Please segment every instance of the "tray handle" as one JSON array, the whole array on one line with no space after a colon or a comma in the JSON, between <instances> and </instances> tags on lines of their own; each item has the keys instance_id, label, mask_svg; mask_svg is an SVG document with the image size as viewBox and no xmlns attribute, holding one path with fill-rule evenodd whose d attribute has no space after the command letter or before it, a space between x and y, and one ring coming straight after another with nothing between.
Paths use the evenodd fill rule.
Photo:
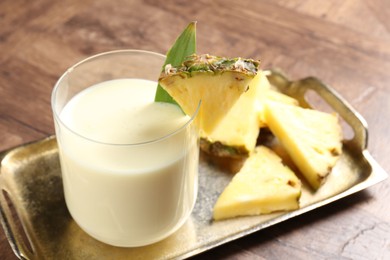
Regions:
<instances>
[{"instance_id":1,"label":"tray handle","mask_svg":"<svg viewBox=\"0 0 390 260\"><path fill-rule=\"evenodd\" d=\"M14 204L12 197L9 193L5 188L0 186L0 221L3 227L6 236L15 255L20 259L32 259L33 253L33 248L29 238L28 238L26 230L18 212L12 212L11 207L15 209ZM18 226L15 220L15 217L19 219L21 226ZM2 183L1 176L0 177L0 183Z\"/></svg>"},{"instance_id":2,"label":"tray handle","mask_svg":"<svg viewBox=\"0 0 390 260\"><path fill-rule=\"evenodd\" d=\"M368 129L367 124L363 117L339 94L333 89L314 77L310 77L295 81L289 81L280 71L266 71L267 76L272 85L276 86L284 93L297 99L303 107L310 107L310 106L305 97L307 90L312 90L318 94L335 112L337 112L352 129L355 135L349 140L344 140L344 142L353 147L353 150L363 151L367 149L368 139Z\"/></svg>"}]
</instances>

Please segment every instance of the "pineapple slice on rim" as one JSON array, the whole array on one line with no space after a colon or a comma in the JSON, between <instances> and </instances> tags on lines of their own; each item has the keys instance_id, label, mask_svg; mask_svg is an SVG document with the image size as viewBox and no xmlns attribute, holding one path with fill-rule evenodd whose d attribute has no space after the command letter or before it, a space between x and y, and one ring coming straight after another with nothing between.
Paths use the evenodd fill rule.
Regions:
<instances>
[{"instance_id":1,"label":"pineapple slice on rim","mask_svg":"<svg viewBox=\"0 0 390 260\"><path fill-rule=\"evenodd\" d=\"M259 126L258 113L256 105L259 90L260 92L262 79L265 76L260 70L250 83L248 91L241 95L238 100L223 119L221 121L212 133L208 135L203 133L201 137L200 145L201 149L207 153L220 157L224 157L239 158L247 156L254 150L259 132Z\"/></svg>"},{"instance_id":2,"label":"pineapple slice on rim","mask_svg":"<svg viewBox=\"0 0 390 260\"><path fill-rule=\"evenodd\" d=\"M167 64L159 79L160 84L175 100L181 107L186 114L191 115L195 112L200 101L202 102L198 117L200 128L207 134L211 133L222 119L228 112L242 94L247 91L249 84L256 74L258 70L259 62L249 59L236 58L232 59L207 55L197 55L195 54L188 57L181 66L173 67L169 64Z\"/></svg>"},{"instance_id":3,"label":"pineapple slice on rim","mask_svg":"<svg viewBox=\"0 0 390 260\"><path fill-rule=\"evenodd\" d=\"M332 114L310 109L303 108L271 101L267 101L264 108L266 122L272 132L279 140L293 161L309 183L314 189L318 189L337 161L342 151L342 130L336 114Z\"/></svg>"},{"instance_id":4,"label":"pineapple slice on rim","mask_svg":"<svg viewBox=\"0 0 390 260\"><path fill-rule=\"evenodd\" d=\"M213 216L214 220L218 220L242 216L257 215L280 211L294 210L299 208L299 199L301 195L301 182L291 170L286 166L282 164L281 158L276 155L273 151L264 146L258 146L246 161L241 169L233 178L221 194L218 199L214 207Z\"/></svg>"}]
</instances>

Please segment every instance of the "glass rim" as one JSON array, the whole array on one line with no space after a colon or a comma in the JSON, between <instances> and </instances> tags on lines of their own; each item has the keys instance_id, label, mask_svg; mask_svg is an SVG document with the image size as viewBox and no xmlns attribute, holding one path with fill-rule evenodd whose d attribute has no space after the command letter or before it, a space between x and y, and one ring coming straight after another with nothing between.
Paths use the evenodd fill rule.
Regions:
<instances>
[{"instance_id":1,"label":"glass rim","mask_svg":"<svg viewBox=\"0 0 390 260\"><path fill-rule=\"evenodd\" d=\"M99 53L88 57L76 63L67 69L60 77L55 84L52 91L51 98L51 106L55 121L56 121L63 126L72 133L79 137L94 143L105 145L116 146L138 146L150 144L159 142L169 138L180 132L186 128L192 123L199 112L201 105L202 101L200 99L196 109L192 115L188 115L190 118L184 124L172 131L162 136L152 139L140 142L128 143L117 143L105 142L93 139L85 136L79 133L71 128L61 120L61 119L55 108L56 99L56 95L58 91L60 83L64 80L64 78L68 75L75 69L81 65L85 63L100 57L109 55L125 53L129 54L134 53L145 54L159 56L165 58L166 56L162 54L155 52L143 50L131 49L126 49L122 50L117 50Z\"/></svg>"}]
</instances>

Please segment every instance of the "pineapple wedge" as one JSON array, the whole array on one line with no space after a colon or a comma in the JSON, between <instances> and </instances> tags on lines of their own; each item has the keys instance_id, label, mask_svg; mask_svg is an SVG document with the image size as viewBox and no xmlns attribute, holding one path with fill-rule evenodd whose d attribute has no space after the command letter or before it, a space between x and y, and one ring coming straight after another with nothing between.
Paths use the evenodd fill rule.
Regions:
<instances>
[{"instance_id":1,"label":"pineapple wedge","mask_svg":"<svg viewBox=\"0 0 390 260\"><path fill-rule=\"evenodd\" d=\"M258 146L246 161L240 171L234 177L219 197L214 207L213 218L218 220L242 216L265 214L277 211L283 211L299 209L299 200L301 193L301 182L289 168L282 164L281 158L276 155L273 151L264 146Z\"/></svg>"},{"instance_id":2,"label":"pineapple wedge","mask_svg":"<svg viewBox=\"0 0 390 260\"><path fill-rule=\"evenodd\" d=\"M267 124L265 119L264 110L264 103L268 100L275 101L287 104L298 106L299 104L298 100L295 99L291 97L280 92L272 87L268 80L266 76L264 75L259 83L259 87L260 91L259 90L257 94L256 105L257 115L258 113L259 126L260 128L267 127Z\"/></svg>"},{"instance_id":3,"label":"pineapple wedge","mask_svg":"<svg viewBox=\"0 0 390 260\"><path fill-rule=\"evenodd\" d=\"M159 79L160 84L175 100L181 107L186 114L191 115L195 112L200 101L202 102L198 117L200 127L206 134L210 134L243 93L247 91L249 84L258 72L259 61L238 58L230 59L208 55L197 55L195 54L190 56L183 62L182 66L176 67L167 64Z\"/></svg>"},{"instance_id":4,"label":"pineapple wedge","mask_svg":"<svg viewBox=\"0 0 390 260\"><path fill-rule=\"evenodd\" d=\"M255 104L260 87L261 80L264 75L259 71L258 73L249 85L249 89L246 93L242 94L238 100L222 120L211 134L207 135L204 132L201 137L200 145L201 149L207 153L220 157L229 157L238 158L247 156L254 150L259 132L259 124L258 115Z\"/></svg>"},{"instance_id":5,"label":"pineapple wedge","mask_svg":"<svg viewBox=\"0 0 390 260\"><path fill-rule=\"evenodd\" d=\"M330 172L332 168L336 163L342 151L342 131L338 121L337 115L280 103L271 101L266 101L264 109L265 117L267 124L272 132L278 139L312 188L317 189L321 186L323 180Z\"/></svg>"},{"instance_id":6,"label":"pineapple wedge","mask_svg":"<svg viewBox=\"0 0 390 260\"><path fill-rule=\"evenodd\" d=\"M295 99L278 91L274 90L269 90L266 96L266 99L269 100L291 105L298 106L299 104L298 100Z\"/></svg>"},{"instance_id":7,"label":"pineapple wedge","mask_svg":"<svg viewBox=\"0 0 390 260\"><path fill-rule=\"evenodd\" d=\"M258 105L258 109L257 111L259 123L260 128L267 127L267 123L265 117L264 109L264 105L268 100L286 104L295 106L299 106L299 102L295 99L278 91L270 89L265 93L263 98L259 100L260 104Z\"/></svg>"}]
</instances>

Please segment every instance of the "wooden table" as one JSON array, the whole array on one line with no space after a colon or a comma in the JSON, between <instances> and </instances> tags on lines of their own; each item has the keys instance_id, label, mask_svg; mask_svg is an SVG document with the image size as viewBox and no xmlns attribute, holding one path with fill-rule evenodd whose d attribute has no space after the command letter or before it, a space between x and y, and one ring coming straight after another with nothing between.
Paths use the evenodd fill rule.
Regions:
<instances>
[{"instance_id":1,"label":"wooden table","mask_svg":"<svg viewBox=\"0 0 390 260\"><path fill-rule=\"evenodd\" d=\"M198 52L226 56L261 58L263 68L280 68L293 79L309 76L318 77L341 93L369 122L369 150L384 169L390 173L390 3L386 0L331 0L327 1L307 0L256 0L181 1L123 0L99 1L1 0L0 8L0 150L42 138L54 132L50 103L50 93L55 82L67 67L88 56L105 51L129 48L149 50L164 53L189 21L197 20ZM324 207L204 253L194 259L390 259L390 179L364 191ZM0 234L0 259L15 258L1 229Z\"/></svg>"}]
</instances>

